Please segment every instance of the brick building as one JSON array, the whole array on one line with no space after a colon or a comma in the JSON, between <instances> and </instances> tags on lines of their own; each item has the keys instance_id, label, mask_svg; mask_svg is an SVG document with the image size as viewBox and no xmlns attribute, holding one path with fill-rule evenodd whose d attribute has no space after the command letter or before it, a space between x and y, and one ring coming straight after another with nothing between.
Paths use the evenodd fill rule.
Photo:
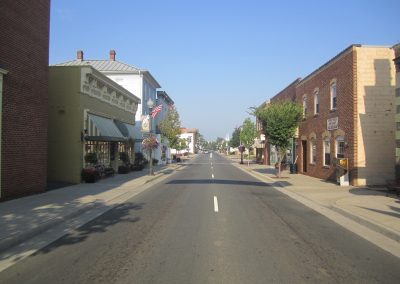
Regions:
<instances>
[{"instance_id":1,"label":"brick building","mask_svg":"<svg viewBox=\"0 0 400 284\"><path fill-rule=\"evenodd\" d=\"M393 152L394 146L394 107L395 77L393 60L394 56L393 48L387 47L378 47L358 45L352 45L303 79L297 80L271 99L271 102L282 100L293 100L302 105L304 118L299 125L299 134L294 143L295 147L293 158L297 157L297 165L300 173L328 180L336 180L336 168L334 164L334 158L348 158L350 182L352 185L383 184L394 177L394 157Z\"/></svg>"},{"instance_id":2,"label":"brick building","mask_svg":"<svg viewBox=\"0 0 400 284\"><path fill-rule=\"evenodd\" d=\"M49 32L50 0L27 1L9 0L1 0L0 5L0 93L2 103L0 115L1 119L1 176L0 199L4 199L44 191L46 186L47 154L47 118L48 84Z\"/></svg>"}]
</instances>

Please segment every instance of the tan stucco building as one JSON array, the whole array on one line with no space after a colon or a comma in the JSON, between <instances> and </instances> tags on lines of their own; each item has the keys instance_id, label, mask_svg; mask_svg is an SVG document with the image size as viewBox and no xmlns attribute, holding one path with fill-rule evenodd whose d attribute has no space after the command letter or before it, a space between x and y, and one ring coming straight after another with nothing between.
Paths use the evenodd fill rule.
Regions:
<instances>
[{"instance_id":1,"label":"tan stucco building","mask_svg":"<svg viewBox=\"0 0 400 284\"><path fill-rule=\"evenodd\" d=\"M140 99L92 67L88 66L50 66L49 71L49 154L48 180L75 183L81 182L81 172L84 167L88 166L84 158L87 153L96 152L99 159L98 163L117 170L119 163L119 152L127 152L133 161L134 155L134 141L138 138L134 128L136 112Z\"/></svg>"},{"instance_id":2,"label":"tan stucco building","mask_svg":"<svg viewBox=\"0 0 400 284\"><path fill-rule=\"evenodd\" d=\"M396 88L395 95L396 115L395 119L396 123L396 161L397 167L399 167L400 169L400 43L398 44L397 44L393 47L395 54L394 62L396 67ZM400 180L400 171L399 169L396 178L398 180Z\"/></svg>"}]
</instances>

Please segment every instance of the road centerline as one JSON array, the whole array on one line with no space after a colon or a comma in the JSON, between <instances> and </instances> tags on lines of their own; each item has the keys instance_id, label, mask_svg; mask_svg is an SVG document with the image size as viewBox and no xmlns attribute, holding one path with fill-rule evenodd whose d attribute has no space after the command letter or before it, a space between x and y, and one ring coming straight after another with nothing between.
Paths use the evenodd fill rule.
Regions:
<instances>
[{"instance_id":1,"label":"road centerline","mask_svg":"<svg viewBox=\"0 0 400 284\"><path fill-rule=\"evenodd\" d=\"M214 212L219 212L218 203L217 197L215 195L214 197Z\"/></svg>"}]
</instances>

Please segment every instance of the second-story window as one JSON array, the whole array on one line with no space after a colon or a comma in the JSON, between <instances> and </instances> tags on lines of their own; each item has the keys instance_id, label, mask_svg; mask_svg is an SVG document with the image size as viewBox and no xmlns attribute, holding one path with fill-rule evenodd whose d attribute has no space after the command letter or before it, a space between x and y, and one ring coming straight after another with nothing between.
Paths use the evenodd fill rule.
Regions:
<instances>
[{"instance_id":1,"label":"second-story window","mask_svg":"<svg viewBox=\"0 0 400 284\"><path fill-rule=\"evenodd\" d=\"M319 113L319 93L317 90L314 94L314 115L318 115Z\"/></svg>"},{"instance_id":2,"label":"second-story window","mask_svg":"<svg viewBox=\"0 0 400 284\"><path fill-rule=\"evenodd\" d=\"M331 109L332 110L336 110L337 105L337 101L336 82L332 82L334 83L331 83L330 90L331 106L330 105Z\"/></svg>"},{"instance_id":3,"label":"second-story window","mask_svg":"<svg viewBox=\"0 0 400 284\"><path fill-rule=\"evenodd\" d=\"M303 100L303 118L306 118L307 112L307 108L306 99L307 101L306 95L304 95Z\"/></svg>"}]
</instances>

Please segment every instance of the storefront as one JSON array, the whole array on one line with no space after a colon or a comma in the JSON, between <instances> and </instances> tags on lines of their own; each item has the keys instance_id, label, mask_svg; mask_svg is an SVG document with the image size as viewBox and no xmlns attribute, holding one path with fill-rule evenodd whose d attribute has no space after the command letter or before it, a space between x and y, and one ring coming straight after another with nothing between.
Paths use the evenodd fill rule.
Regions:
<instances>
[{"instance_id":1,"label":"storefront","mask_svg":"<svg viewBox=\"0 0 400 284\"><path fill-rule=\"evenodd\" d=\"M127 153L131 163L134 159L134 142L142 137L135 130L135 116L138 104L141 100L101 73L89 66L54 66L50 68L49 127L49 162L48 175L50 181L60 181L72 183L81 183L81 175L84 168L96 165L111 168L117 171L122 162L120 153ZM76 84L75 78L81 78L80 83Z\"/></svg>"}]
</instances>

